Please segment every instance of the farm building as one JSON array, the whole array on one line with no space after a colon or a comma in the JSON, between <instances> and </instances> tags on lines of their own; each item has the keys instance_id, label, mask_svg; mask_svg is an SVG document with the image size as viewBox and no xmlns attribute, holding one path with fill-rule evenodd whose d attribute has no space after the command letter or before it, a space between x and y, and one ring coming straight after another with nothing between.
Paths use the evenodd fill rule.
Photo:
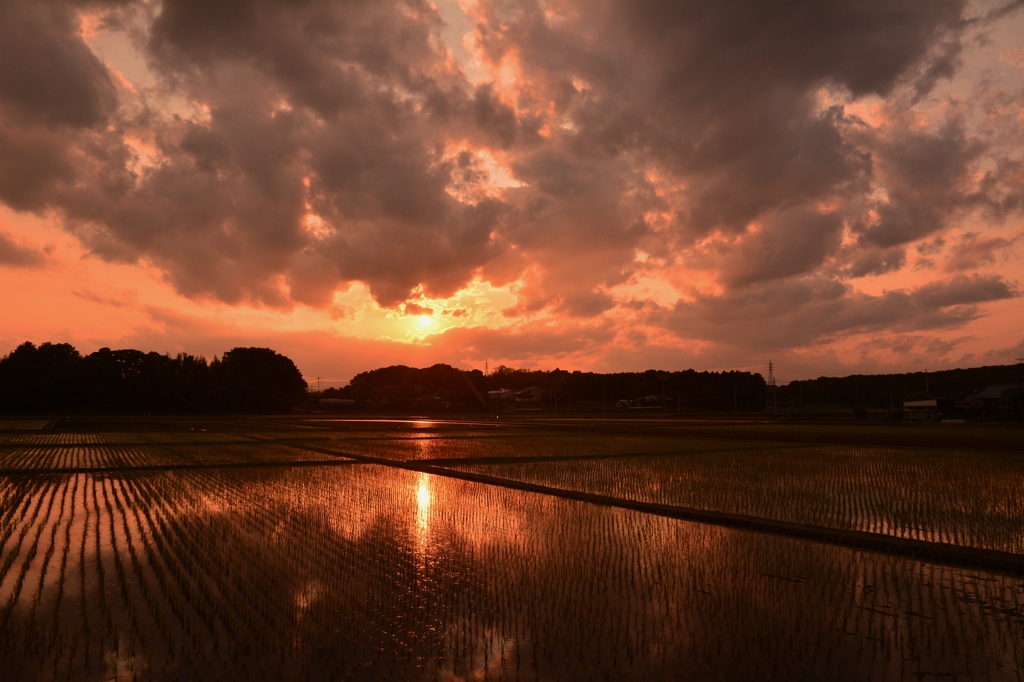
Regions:
<instances>
[{"instance_id":1,"label":"farm building","mask_svg":"<svg viewBox=\"0 0 1024 682\"><path fill-rule=\"evenodd\" d=\"M942 399L926 399L928 400L907 401L903 403L903 412L905 421L921 421L934 422L941 421L945 415L947 417L952 416L955 406L955 402L950 400Z\"/></svg>"},{"instance_id":2,"label":"farm building","mask_svg":"<svg viewBox=\"0 0 1024 682\"><path fill-rule=\"evenodd\" d=\"M531 386L515 392L515 398L518 404L523 407L540 406L547 390L539 386Z\"/></svg>"},{"instance_id":3,"label":"farm building","mask_svg":"<svg viewBox=\"0 0 1024 682\"><path fill-rule=\"evenodd\" d=\"M957 406L958 411L965 416L974 419L984 419L999 418L1001 412L1008 414L1013 411L1008 407L1000 408L1000 404L1004 393L1021 387L1018 385L994 385L968 396L962 400L958 401Z\"/></svg>"}]
</instances>

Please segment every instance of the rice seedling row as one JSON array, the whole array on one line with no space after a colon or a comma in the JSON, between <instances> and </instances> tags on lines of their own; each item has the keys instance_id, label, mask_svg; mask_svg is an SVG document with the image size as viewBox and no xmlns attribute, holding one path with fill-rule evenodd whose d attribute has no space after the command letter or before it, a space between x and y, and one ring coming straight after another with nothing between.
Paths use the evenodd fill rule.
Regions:
<instances>
[{"instance_id":1,"label":"rice seedling row","mask_svg":"<svg viewBox=\"0 0 1024 682\"><path fill-rule=\"evenodd\" d=\"M679 453L671 456L496 465L451 465L454 469L478 472L507 479L627 499L908 538L1024 554L1024 459L1013 454L828 446L819 447Z\"/></svg>"},{"instance_id":2,"label":"rice seedling row","mask_svg":"<svg viewBox=\"0 0 1024 682\"><path fill-rule=\"evenodd\" d=\"M12 679L70 678L161 679L196 677L295 679L575 678L609 675L617 679L714 678L727 669L732 677L849 678L937 675L995 677L1024 667L1024 587L1017 580L847 549L741 532L373 465L343 468L248 470L62 476L5 482L0 518L5 591L25 574L0 629L0 654Z\"/></svg>"},{"instance_id":3,"label":"rice seedling row","mask_svg":"<svg viewBox=\"0 0 1024 682\"><path fill-rule=\"evenodd\" d=\"M48 471L77 473L89 470L173 466L210 466L236 464L281 463L295 464L304 461L332 461L338 458L320 453L299 452L282 444L271 442L256 442L250 441L210 445L206 444L159 444L129 447L121 446L81 446L54 448L29 447L0 450L0 474L9 475L21 472L44 473Z\"/></svg>"}]
</instances>

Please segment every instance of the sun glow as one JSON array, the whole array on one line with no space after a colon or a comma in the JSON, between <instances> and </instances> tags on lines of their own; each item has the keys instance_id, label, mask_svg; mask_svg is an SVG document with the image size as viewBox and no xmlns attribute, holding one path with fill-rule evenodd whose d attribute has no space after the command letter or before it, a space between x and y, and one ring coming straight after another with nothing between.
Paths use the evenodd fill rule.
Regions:
<instances>
[{"instance_id":1,"label":"sun glow","mask_svg":"<svg viewBox=\"0 0 1024 682\"><path fill-rule=\"evenodd\" d=\"M431 497L426 477L424 476L420 481L417 490L417 500L418 510L421 514L425 514L429 509Z\"/></svg>"},{"instance_id":2,"label":"sun glow","mask_svg":"<svg viewBox=\"0 0 1024 682\"><path fill-rule=\"evenodd\" d=\"M424 473L419 474L418 486L416 492L416 499L417 503L416 512L416 534L421 552L425 549L429 533L430 509L432 498L429 481L429 476Z\"/></svg>"},{"instance_id":3,"label":"sun glow","mask_svg":"<svg viewBox=\"0 0 1024 682\"><path fill-rule=\"evenodd\" d=\"M419 317L419 324L424 327L428 326L432 324L433 318L429 315L424 314Z\"/></svg>"}]
</instances>

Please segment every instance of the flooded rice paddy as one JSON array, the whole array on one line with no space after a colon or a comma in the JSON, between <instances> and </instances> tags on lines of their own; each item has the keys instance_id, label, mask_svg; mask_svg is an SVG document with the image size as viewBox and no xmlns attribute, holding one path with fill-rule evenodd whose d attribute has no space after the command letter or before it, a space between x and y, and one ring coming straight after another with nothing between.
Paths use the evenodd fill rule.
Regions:
<instances>
[{"instance_id":1,"label":"flooded rice paddy","mask_svg":"<svg viewBox=\"0 0 1024 682\"><path fill-rule=\"evenodd\" d=\"M1010 572L970 570L916 557L728 528L451 477L445 471L472 470L510 481L531 480L546 486L899 535L911 527L933 529L913 537L1020 552L1022 461L1014 454L797 446L558 432L446 431L444 425L412 432L392 426L385 430L326 428L221 432L48 433L0 445L0 489L0 654L6 679L391 679L395 680L574 679L1019 679L1024 672L1024 576ZM337 451L393 459L395 465L348 459ZM409 448L413 439L431 443L423 451Z\"/></svg>"}]
</instances>

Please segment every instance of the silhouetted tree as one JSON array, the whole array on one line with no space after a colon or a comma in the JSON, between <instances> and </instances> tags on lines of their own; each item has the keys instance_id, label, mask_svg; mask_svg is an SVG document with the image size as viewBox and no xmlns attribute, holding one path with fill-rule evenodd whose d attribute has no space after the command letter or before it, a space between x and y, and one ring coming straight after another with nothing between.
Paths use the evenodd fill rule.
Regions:
<instances>
[{"instance_id":1,"label":"silhouetted tree","mask_svg":"<svg viewBox=\"0 0 1024 682\"><path fill-rule=\"evenodd\" d=\"M111 412L144 413L233 411L287 411L304 400L306 385L293 362L269 349L237 348L226 354L224 361L207 362L204 358L183 354L173 357L153 352L147 353L132 349L112 350L105 347L83 358L70 344L45 343L37 347L31 343L24 343L7 356L0 359L0 413Z\"/></svg>"},{"instance_id":2,"label":"silhouetted tree","mask_svg":"<svg viewBox=\"0 0 1024 682\"><path fill-rule=\"evenodd\" d=\"M68 410L80 402L77 372L82 359L77 350L68 343L43 343L38 348L29 341L15 348L11 354L0 360L0 409L6 412L39 412L51 410Z\"/></svg>"},{"instance_id":3,"label":"silhouetted tree","mask_svg":"<svg viewBox=\"0 0 1024 682\"><path fill-rule=\"evenodd\" d=\"M268 348L238 347L226 352L216 367L214 379L220 388L225 407L230 411L261 412L290 411L305 399L307 386L299 370L290 359Z\"/></svg>"}]
</instances>

